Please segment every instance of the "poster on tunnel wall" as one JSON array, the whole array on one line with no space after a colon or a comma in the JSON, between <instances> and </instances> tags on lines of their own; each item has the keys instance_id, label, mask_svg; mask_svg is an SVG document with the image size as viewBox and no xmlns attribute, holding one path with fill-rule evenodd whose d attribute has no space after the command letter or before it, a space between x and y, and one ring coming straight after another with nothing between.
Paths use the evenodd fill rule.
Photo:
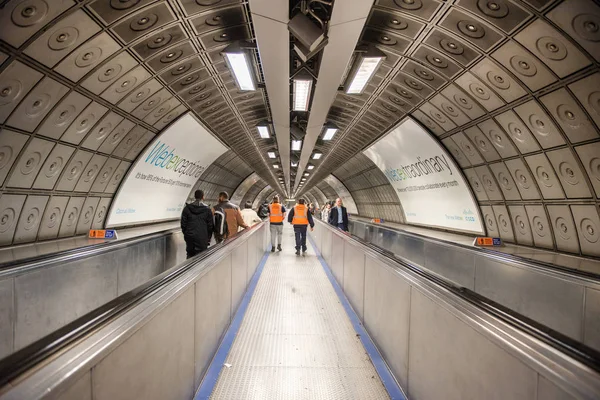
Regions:
<instances>
[{"instance_id":1,"label":"poster on tunnel wall","mask_svg":"<svg viewBox=\"0 0 600 400\"><path fill-rule=\"evenodd\" d=\"M107 227L125 226L166 220L179 219L190 191L208 166L228 149L220 142L189 113L184 115L154 139L143 154L139 157L123 182L112 204L106 224Z\"/></svg>"},{"instance_id":2,"label":"poster on tunnel wall","mask_svg":"<svg viewBox=\"0 0 600 400\"><path fill-rule=\"evenodd\" d=\"M460 170L446 150L426 131L411 119L406 119L364 152L383 172L394 189L402 206L407 223L483 234L484 230L478 207Z\"/></svg>"}]
</instances>

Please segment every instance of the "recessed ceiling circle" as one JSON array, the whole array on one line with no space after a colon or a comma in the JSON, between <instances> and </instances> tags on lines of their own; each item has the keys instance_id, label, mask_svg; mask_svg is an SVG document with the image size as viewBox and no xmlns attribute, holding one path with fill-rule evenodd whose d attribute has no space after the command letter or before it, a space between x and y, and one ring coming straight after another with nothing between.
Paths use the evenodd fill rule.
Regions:
<instances>
[{"instance_id":1,"label":"recessed ceiling circle","mask_svg":"<svg viewBox=\"0 0 600 400\"><path fill-rule=\"evenodd\" d=\"M15 7L11 15L11 18L14 24L21 27L28 27L42 22L46 17L48 15L49 7L46 1L42 0L26 0Z\"/></svg>"},{"instance_id":2,"label":"recessed ceiling circle","mask_svg":"<svg viewBox=\"0 0 600 400\"><path fill-rule=\"evenodd\" d=\"M51 35L48 39L48 46L53 50L59 51L67 48L73 46L76 42L79 36L79 30L74 27L65 27L60 29L59 29Z\"/></svg>"},{"instance_id":3,"label":"recessed ceiling circle","mask_svg":"<svg viewBox=\"0 0 600 400\"><path fill-rule=\"evenodd\" d=\"M483 27L478 22L462 20L457 23L458 30L465 35L472 38L477 39L483 38L485 35L485 31Z\"/></svg>"},{"instance_id":4,"label":"recessed ceiling circle","mask_svg":"<svg viewBox=\"0 0 600 400\"><path fill-rule=\"evenodd\" d=\"M589 14L579 14L573 19L572 24L573 28L577 34L582 38L589 41L596 42L600 42L600 19L597 15Z\"/></svg>"},{"instance_id":5,"label":"recessed ceiling circle","mask_svg":"<svg viewBox=\"0 0 600 400\"><path fill-rule=\"evenodd\" d=\"M157 23L159 19L157 15L153 13L148 13L150 14L145 14L133 20L130 24L130 28L134 31L138 32L147 30L153 27Z\"/></svg>"},{"instance_id":6,"label":"recessed ceiling circle","mask_svg":"<svg viewBox=\"0 0 600 400\"><path fill-rule=\"evenodd\" d=\"M114 9L119 10L123 10L131 8L137 5L141 0L110 0L110 6Z\"/></svg>"},{"instance_id":7,"label":"recessed ceiling circle","mask_svg":"<svg viewBox=\"0 0 600 400\"><path fill-rule=\"evenodd\" d=\"M417 10L421 8L422 8L422 1L420 0L394 0L394 2L398 7L409 10Z\"/></svg>"},{"instance_id":8,"label":"recessed ceiling circle","mask_svg":"<svg viewBox=\"0 0 600 400\"><path fill-rule=\"evenodd\" d=\"M490 17L499 19L506 17L509 13L509 8L503 0L477 0L477 7L481 12Z\"/></svg>"},{"instance_id":9,"label":"recessed ceiling circle","mask_svg":"<svg viewBox=\"0 0 600 400\"><path fill-rule=\"evenodd\" d=\"M567 56L568 52L566 48L563 43L556 39L548 36L544 36L537 39L536 43L536 47L541 54L545 57L551 60L558 61L564 60Z\"/></svg>"}]
</instances>

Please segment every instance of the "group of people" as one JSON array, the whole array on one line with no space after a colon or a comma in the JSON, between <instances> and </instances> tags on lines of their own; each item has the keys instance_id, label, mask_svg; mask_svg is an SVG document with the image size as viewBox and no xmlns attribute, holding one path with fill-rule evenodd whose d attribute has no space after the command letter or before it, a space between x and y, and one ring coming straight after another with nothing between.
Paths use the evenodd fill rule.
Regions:
<instances>
[{"instance_id":1,"label":"group of people","mask_svg":"<svg viewBox=\"0 0 600 400\"><path fill-rule=\"evenodd\" d=\"M246 202L243 210L229 201L229 196L227 192L219 193L218 203L212 208L204 203L204 191L196 190L194 195L195 200L184 207L181 219L181 226L185 241L187 258L195 256L208 248L213 235L217 244L239 232L269 217L271 240L271 252L282 251L283 224L286 212L288 213L287 221L294 226L296 255L303 254L307 251L306 238L308 228L314 229L313 215L317 211L311 202L309 206L304 199L299 199L296 205L288 211L280 201L279 196L274 196L270 204L264 203L259 208L258 213L252 209L252 202ZM348 217L346 209L342 204L342 200L338 198L335 203L328 203L321 214L322 219L344 231L348 231Z\"/></svg>"}]
</instances>

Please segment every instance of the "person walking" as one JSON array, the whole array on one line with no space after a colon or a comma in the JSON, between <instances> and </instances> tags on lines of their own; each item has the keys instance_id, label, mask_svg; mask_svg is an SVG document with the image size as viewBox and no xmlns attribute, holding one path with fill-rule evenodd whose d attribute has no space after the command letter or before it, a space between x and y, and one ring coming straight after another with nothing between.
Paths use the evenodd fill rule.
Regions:
<instances>
[{"instance_id":1,"label":"person walking","mask_svg":"<svg viewBox=\"0 0 600 400\"><path fill-rule=\"evenodd\" d=\"M312 232L314 228L314 221L304 199L299 199L297 204L292 208L288 214L288 222L294 226L296 248L296 255L299 255L301 249L303 254L307 251L306 241L306 237L308 225L309 225Z\"/></svg>"},{"instance_id":2,"label":"person walking","mask_svg":"<svg viewBox=\"0 0 600 400\"><path fill-rule=\"evenodd\" d=\"M246 225L251 226L252 226L260 222L262 222L262 220L258 215L252 208L252 203L249 201L247 201L244 206L244 208L241 212L242 218L246 224ZM240 226L237 231L241 231L243 228Z\"/></svg>"},{"instance_id":3,"label":"person walking","mask_svg":"<svg viewBox=\"0 0 600 400\"><path fill-rule=\"evenodd\" d=\"M346 208L344 207L340 198L337 198L336 201L335 206L331 208L328 221L330 225L336 226L338 228L344 231L348 231L348 217Z\"/></svg>"},{"instance_id":4,"label":"person walking","mask_svg":"<svg viewBox=\"0 0 600 400\"><path fill-rule=\"evenodd\" d=\"M324 221L328 223L330 211L331 209L331 204L328 202L325 206L321 213L321 219Z\"/></svg>"},{"instance_id":5,"label":"person walking","mask_svg":"<svg viewBox=\"0 0 600 400\"><path fill-rule=\"evenodd\" d=\"M284 206L280 202L279 196L275 195L273 198L272 202L269 206L270 233L271 237L271 246L272 244L271 252L275 252L276 246L278 251L282 251L282 247L283 223L286 210Z\"/></svg>"},{"instance_id":6,"label":"person walking","mask_svg":"<svg viewBox=\"0 0 600 400\"><path fill-rule=\"evenodd\" d=\"M215 215L222 215L221 226L215 226L215 238L218 243L237 234L239 227L245 228L249 227L244 221L238 206L229 201L229 196L227 192L219 192L218 204L214 208ZM225 225L225 229L221 229L223 225Z\"/></svg>"},{"instance_id":7,"label":"person walking","mask_svg":"<svg viewBox=\"0 0 600 400\"><path fill-rule=\"evenodd\" d=\"M208 248L213 232L213 216L208 205L203 203L204 197L204 193L201 189L194 192L195 201L185 206L182 212L181 221L181 227L186 245L186 254L188 259L200 253Z\"/></svg>"}]
</instances>

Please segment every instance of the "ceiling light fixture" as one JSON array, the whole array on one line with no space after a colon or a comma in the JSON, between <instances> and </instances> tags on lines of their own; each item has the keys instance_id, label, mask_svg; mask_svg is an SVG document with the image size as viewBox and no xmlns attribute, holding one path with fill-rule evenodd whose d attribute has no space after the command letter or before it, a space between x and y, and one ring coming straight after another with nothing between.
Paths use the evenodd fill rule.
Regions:
<instances>
[{"instance_id":1,"label":"ceiling light fixture","mask_svg":"<svg viewBox=\"0 0 600 400\"><path fill-rule=\"evenodd\" d=\"M361 94L369 81L382 62L387 56L381 51L374 46L370 46L365 50L361 50L348 76L345 93L350 94Z\"/></svg>"},{"instance_id":2,"label":"ceiling light fixture","mask_svg":"<svg viewBox=\"0 0 600 400\"><path fill-rule=\"evenodd\" d=\"M275 159L276 157L276 156L275 152L269 151L271 152L267 152L268 157L272 159Z\"/></svg>"},{"instance_id":3,"label":"ceiling light fixture","mask_svg":"<svg viewBox=\"0 0 600 400\"><path fill-rule=\"evenodd\" d=\"M222 52L225 60L232 72L238 87L241 91L256 91L256 85L253 72L251 68L252 63L247 49L252 49L257 47L253 43L235 42L225 48Z\"/></svg>"},{"instance_id":4,"label":"ceiling light fixture","mask_svg":"<svg viewBox=\"0 0 600 400\"><path fill-rule=\"evenodd\" d=\"M313 159L318 160L322 157L322 153L314 153L313 155Z\"/></svg>"},{"instance_id":5,"label":"ceiling light fixture","mask_svg":"<svg viewBox=\"0 0 600 400\"><path fill-rule=\"evenodd\" d=\"M293 111L307 112L309 107L311 91L312 91L313 78L304 68L300 72L293 77Z\"/></svg>"},{"instance_id":6,"label":"ceiling light fixture","mask_svg":"<svg viewBox=\"0 0 600 400\"><path fill-rule=\"evenodd\" d=\"M313 165L308 165L307 168L307 170L312 170L316 167Z\"/></svg>"},{"instance_id":7,"label":"ceiling light fixture","mask_svg":"<svg viewBox=\"0 0 600 400\"><path fill-rule=\"evenodd\" d=\"M298 162L291 162L291 166L293 167L297 167L298 166Z\"/></svg>"},{"instance_id":8,"label":"ceiling light fixture","mask_svg":"<svg viewBox=\"0 0 600 400\"><path fill-rule=\"evenodd\" d=\"M305 178L306 177L310 175L309 173L304 173Z\"/></svg>"},{"instance_id":9,"label":"ceiling light fixture","mask_svg":"<svg viewBox=\"0 0 600 400\"><path fill-rule=\"evenodd\" d=\"M256 128L257 128L259 135L262 139L268 139L270 138L269 127L267 122L262 122L258 124L257 124Z\"/></svg>"},{"instance_id":10,"label":"ceiling light fixture","mask_svg":"<svg viewBox=\"0 0 600 400\"><path fill-rule=\"evenodd\" d=\"M292 140L292 142L291 147L292 151L300 151L302 146L302 140Z\"/></svg>"},{"instance_id":11,"label":"ceiling light fixture","mask_svg":"<svg viewBox=\"0 0 600 400\"><path fill-rule=\"evenodd\" d=\"M279 165L277 164L273 164L273 167L276 169L280 168L279 167Z\"/></svg>"},{"instance_id":12,"label":"ceiling light fixture","mask_svg":"<svg viewBox=\"0 0 600 400\"><path fill-rule=\"evenodd\" d=\"M337 132L338 131L338 127L331 123L329 123L325 125L325 132L323 138L324 141L328 141L332 140L334 136Z\"/></svg>"}]
</instances>

